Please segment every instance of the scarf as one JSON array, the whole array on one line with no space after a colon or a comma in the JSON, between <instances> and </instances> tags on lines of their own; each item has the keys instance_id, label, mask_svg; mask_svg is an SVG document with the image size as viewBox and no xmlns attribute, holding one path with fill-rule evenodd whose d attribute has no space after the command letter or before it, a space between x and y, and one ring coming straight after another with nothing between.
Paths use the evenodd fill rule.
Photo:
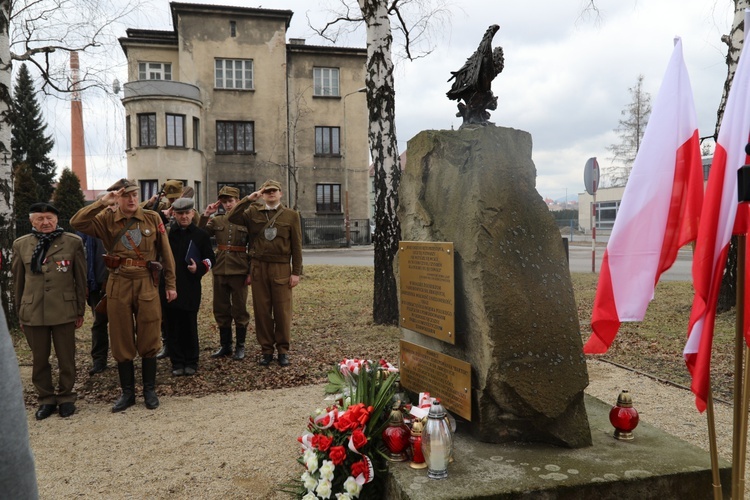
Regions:
<instances>
[{"instance_id":1,"label":"scarf","mask_svg":"<svg viewBox=\"0 0 750 500\"><path fill-rule=\"evenodd\" d=\"M31 269L33 273L40 274L42 273L42 265L46 259L46 254L52 241L53 240L63 234L64 229L59 226L57 226L55 230L50 233L42 233L33 228L32 229L32 234L39 240L32 254L31 265Z\"/></svg>"}]
</instances>

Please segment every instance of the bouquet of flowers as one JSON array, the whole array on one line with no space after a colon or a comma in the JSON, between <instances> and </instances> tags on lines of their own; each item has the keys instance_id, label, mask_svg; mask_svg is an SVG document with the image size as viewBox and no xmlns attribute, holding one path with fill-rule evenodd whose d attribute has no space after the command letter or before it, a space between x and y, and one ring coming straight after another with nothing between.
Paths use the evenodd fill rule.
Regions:
<instances>
[{"instance_id":1,"label":"bouquet of flowers","mask_svg":"<svg viewBox=\"0 0 750 500\"><path fill-rule=\"evenodd\" d=\"M327 499L347 500L357 498L380 498L387 468L386 456L382 450L382 431L388 425L387 418L394 389L394 384L398 377L398 370L387 362L374 363L367 360L345 360L329 373L329 383L325 392L340 394L336 403L324 409L317 410L310 418L307 427L308 431L297 439L302 445L302 456L297 460L306 468L301 477L302 487L296 495L304 500Z\"/></svg>"}]
</instances>

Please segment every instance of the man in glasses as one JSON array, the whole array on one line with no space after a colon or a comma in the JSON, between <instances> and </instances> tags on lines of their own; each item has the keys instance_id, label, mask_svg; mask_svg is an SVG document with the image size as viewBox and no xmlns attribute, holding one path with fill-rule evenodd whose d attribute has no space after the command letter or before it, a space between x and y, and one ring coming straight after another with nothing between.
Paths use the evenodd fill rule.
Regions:
<instances>
[{"instance_id":1,"label":"man in glasses","mask_svg":"<svg viewBox=\"0 0 750 500\"><path fill-rule=\"evenodd\" d=\"M274 349L277 353L279 366L288 366L290 362L288 356L291 337L292 290L299 282L302 271L302 248L301 227L299 213L286 207L281 203L282 194L281 184L274 180L267 180L259 190L242 199L227 215L229 222L247 227L251 243L249 252L251 259L250 282L252 290L256 335L262 351L259 365L268 366L274 358ZM261 204L251 204L260 198Z\"/></svg>"}]
</instances>

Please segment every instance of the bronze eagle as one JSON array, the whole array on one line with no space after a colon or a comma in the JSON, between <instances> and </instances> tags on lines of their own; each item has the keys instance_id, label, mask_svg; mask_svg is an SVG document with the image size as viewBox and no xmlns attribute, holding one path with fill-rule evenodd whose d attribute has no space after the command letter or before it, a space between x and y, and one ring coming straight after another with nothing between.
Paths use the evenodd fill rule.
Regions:
<instances>
[{"instance_id":1,"label":"bronze eagle","mask_svg":"<svg viewBox=\"0 0 750 500\"><path fill-rule=\"evenodd\" d=\"M493 50L491 44L494 36L500 28L498 25L491 25L485 33L476 51L468 58L463 66L452 74L448 81L455 80L446 95L450 100L459 100L458 107L459 111L456 116L463 116L463 122L462 127L468 124L488 124L490 114L487 109L495 110L497 106L497 99L491 91L491 85L494 78L504 69L504 55L502 47L497 47Z\"/></svg>"}]
</instances>

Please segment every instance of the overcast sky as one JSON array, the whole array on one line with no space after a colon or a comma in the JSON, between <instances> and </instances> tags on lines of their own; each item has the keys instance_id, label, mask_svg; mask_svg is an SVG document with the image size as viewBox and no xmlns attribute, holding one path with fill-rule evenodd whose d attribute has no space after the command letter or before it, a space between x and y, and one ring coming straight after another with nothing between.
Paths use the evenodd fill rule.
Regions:
<instances>
[{"instance_id":1,"label":"overcast sky","mask_svg":"<svg viewBox=\"0 0 750 500\"><path fill-rule=\"evenodd\" d=\"M501 25L492 45L504 47L505 69L493 82L493 91L498 97L498 108L490 118L496 125L529 131L533 139L533 158L537 171L537 189L543 197L576 199L583 190L583 168L588 157L597 156L602 169L612 164L607 147L618 141L615 132L622 109L630 102L629 88L634 86L640 73L644 75L644 89L655 97L670 56L675 35L683 38L684 54L693 87L701 136L712 135L726 71L726 49L719 37L730 30L733 3L726 0L661 0L657 1L599 0L600 16L582 16L584 1L467 0L453 2L449 24L434 34L435 52L418 61L399 61L395 75L397 130L400 151L419 130L459 128L460 119L455 117L456 103L445 98L450 72L459 69L476 48L489 24ZM124 110L117 99L95 99L84 96L84 117L90 188L100 189L126 173L123 132ZM200 1L194 2L294 10L288 38L306 38L308 44L327 44L311 35L307 15L317 23L326 19L323 7L337 4L337 0ZM48 100L44 111L57 145L55 155L60 168L70 165L69 102ZM172 30L168 0L151 0L153 9L128 23L127 27ZM362 30L346 39L347 46L366 46ZM125 57L118 46L111 56L122 60L120 82L125 81Z\"/></svg>"}]
</instances>

